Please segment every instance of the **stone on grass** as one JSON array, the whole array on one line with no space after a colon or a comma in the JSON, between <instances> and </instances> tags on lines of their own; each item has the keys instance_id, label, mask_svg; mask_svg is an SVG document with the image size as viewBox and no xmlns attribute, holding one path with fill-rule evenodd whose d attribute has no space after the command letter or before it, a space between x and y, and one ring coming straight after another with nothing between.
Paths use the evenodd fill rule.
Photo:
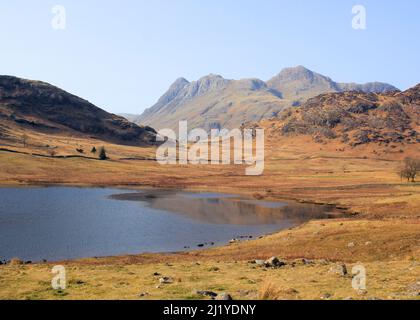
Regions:
<instances>
[{"instance_id":1,"label":"stone on grass","mask_svg":"<svg viewBox=\"0 0 420 320\"><path fill-rule=\"evenodd\" d=\"M282 261L276 257L273 257L265 261L264 265L268 268L279 268L287 264L283 261Z\"/></svg>"},{"instance_id":2,"label":"stone on grass","mask_svg":"<svg viewBox=\"0 0 420 320\"><path fill-rule=\"evenodd\" d=\"M342 276L346 276L348 273L347 268L345 264L336 264L335 266L331 267L329 271L330 273L335 274Z\"/></svg>"},{"instance_id":3,"label":"stone on grass","mask_svg":"<svg viewBox=\"0 0 420 320\"><path fill-rule=\"evenodd\" d=\"M169 284L173 283L173 279L169 277L163 277L159 279L159 283L162 284Z\"/></svg>"},{"instance_id":4,"label":"stone on grass","mask_svg":"<svg viewBox=\"0 0 420 320\"><path fill-rule=\"evenodd\" d=\"M231 295L223 293L218 295L215 298L215 300L226 301L230 301L234 299L231 296Z\"/></svg>"},{"instance_id":5,"label":"stone on grass","mask_svg":"<svg viewBox=\"0 0 420 320\"><path fill-rule=\"evenodd\" d=\"M210 291L202 290L200 291L196 291L195 294L198 295L212 298L216 298L218 295L217 293Z\"/></svg>"}]
</instances>

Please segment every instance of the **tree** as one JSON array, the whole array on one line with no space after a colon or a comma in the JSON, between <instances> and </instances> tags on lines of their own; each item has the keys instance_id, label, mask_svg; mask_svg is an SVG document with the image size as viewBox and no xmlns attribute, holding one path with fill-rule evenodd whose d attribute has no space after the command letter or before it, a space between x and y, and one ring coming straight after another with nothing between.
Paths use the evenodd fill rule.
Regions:
<instances>
[{"instance_id":1,"label":"tree","mask_svg":"<svg viewBox=\"0 0 420 320\"><path fill-rule=\"evenodd\" d=\"M27 144L28 136L25 134L23 134L21 138L22 140L23 147L26 148Z\"/></svg>"},{"instance_id":2,"label":"tree","mask_svg":"<svg viewBox=\"0 0 420 320\"><path fill-rule=\"evenodd\" d=\"M102 160L107 160L108 158L107 156L105 147L101 147L99 151L99 159Z\"/></svg>"},{"instance_id":3,"label":"tree","mask_svg":"<svg viewBox=\"0 0 420 320\"><path fill-rule=\"evenodd\" d=\"M91 149L91 153L95 154L97 151L96 147L94 147Z\"/></svg>"},{"instance_id":4,"label":"tree","mask_svg":"<svg viewBox=\"0 0 420 320\"><path fill-rule=\"evenodd\" d=\"M415 182L416 177L418 174L420 170L420 160L416 159L408 158L406 158L403 163L403 166L400 172L401 179L405 178L409 182Z\"/></svg>"}]
</instances>

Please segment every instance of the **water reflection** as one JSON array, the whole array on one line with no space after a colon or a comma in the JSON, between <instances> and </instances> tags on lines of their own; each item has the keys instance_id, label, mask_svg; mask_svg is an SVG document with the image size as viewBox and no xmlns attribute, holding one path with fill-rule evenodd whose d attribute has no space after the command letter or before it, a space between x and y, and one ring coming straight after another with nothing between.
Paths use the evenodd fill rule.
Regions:
<instances>
[{"instance_id":1,"label":"water reflection","mask_svg":"<svg viewBox=\"0 0 420 320\"><path fill-rule=\"evenodd\" d=\"M266 225L283 223L286 220L295 224L302 223L314 219L321 219L335 217L339 214L333 206L295 203L275 202L252 200L231 195L222 195L211 193L203 193L191 194L174 191L148 191L139 193L129 193L114 195L110 198L117 200L147 202L150 207L154 209L169 211L200 222L216 224L253 225Z\"/></svg>"}]
</instances>

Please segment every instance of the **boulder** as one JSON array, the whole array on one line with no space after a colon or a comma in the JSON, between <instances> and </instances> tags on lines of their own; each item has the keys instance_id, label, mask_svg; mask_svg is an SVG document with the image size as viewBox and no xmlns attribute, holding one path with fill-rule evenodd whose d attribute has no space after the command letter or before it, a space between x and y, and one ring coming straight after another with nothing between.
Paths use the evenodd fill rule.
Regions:
<instances>
[{"instance_id":1,"label":"boulder","mask_svg":"<svg viewBox=\"0 0 420 320\"><path fill-rule=\"evenodd\" d=\"M203 290L205 291L196 291L195 294L197 295L213 298L215 298L219 295L216 293L211 291L207 291Z\"/></svg>"},{"instance_id":2,"label":"boulder","mask_svg":"<svg viewBox=\"0 0 420 320\"><path fill-rule=\"evenodd\" d=\"M346 276L348 273L347 268L345 264L338 264L330 268L329 272L333 274L336 274L342 276Z\"/></svg>"},{"instance_id":3,"label":"boulder","mask_svg":"<svg viewBox=\"0 0 420 320\"><path fill-rule=\"evenodd\" d=\"M279 268L286 265L286 263L285 262L281 260L276 257L272 257L264 262L265 267L270 268Z\"/></svg>"},{"instance_id":4,"label":"boulder","mask_svg":"<svg viewBox=\"0 0 420 320\"><path fill-rule=\"evenodd\" d=\"M159 283L162 284L169 284L173 283L173 279L169 277L163 277L159 279Z\"/></svg>"},{"instance_id":5,"label":"boulder","mask_svg":"<svg viewBox=\"0 0 420 320\"><path fill-rule=\"evenodd\" d=\"M231 296L231 295L223 293L218 295L215 298L215 300L226 301L230 301L234 299Z\"/></svg>"}]
</instances>

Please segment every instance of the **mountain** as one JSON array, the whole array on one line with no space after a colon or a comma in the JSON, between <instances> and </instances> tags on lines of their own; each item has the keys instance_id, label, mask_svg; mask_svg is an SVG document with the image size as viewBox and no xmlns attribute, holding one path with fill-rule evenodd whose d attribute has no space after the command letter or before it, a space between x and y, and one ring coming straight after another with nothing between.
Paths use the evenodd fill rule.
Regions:
<instances>
[{"instance_id":1,"label":"mountain","mask_svg":"<svg viewBox=\"0 0 420 320\"><path fill-rule=\"evenodd\" d=\"M350 92L328 93L310 99L300 107L286 110L276 119L267 120L260 124L271 132L268 134L279 134L283 136L293 136L310 135L317 143L323 143L335 141L352 147L372 143L396 148L405 145L410 145L420 143L420 83L418 85L404 92L388 92L380 93Z\"/></svg>"},{"instance_id":2,"label":"mountain","mask_svg":"<svg viewBox=\"0 0 420 320\"><path fill-rule=\"evenodd\" d=\"M262 81L258 79L229 80L217 75L211 74L193 82L189 82L182 78L177 80L152 108L146 110L136 121L147 124L153 123L159 128L168 128L177 129L180 120L188 120L190 129L199 127L208 130L213 128L230 127L238 127L248 121L258 121L266 117L270 117L287 106L278 93L271 89Z\"/></svg>"},{"instance_id":3,"label":"mountain","mask_svg":"<svg viewBox=\"0 0 420 320\"><path fill-rule=\"evenodd\" d=\"M284 69L277 75L268 81L267 84L270 88L280 91L285 99L303 101L323 93L334 92L356 91L381 93L393 91L397 91L398 89L391 85L384 83L377 82L364 84L346 83L339 83L335 82L328 77L322 75L312 71L302 66Z\"/></svg>"},{"instance_id":4,"label":"mountain","mask_svg":"<svg viewBox=\"0 0 420 320\"><path fill-rule=\"evenodd\" d=\"M203 128L207 130L214 128L236 128L247 122L258 121L275 116L286 108L299 105L308 99L327 92L341 92L354 90L365 92L376 92L381 93L399 90L389 84L381 83L353 84L336 83L329 78L309 70L301 66L293 68L286 68L267 82L257 79L229 80L217 75L211 74L191 83L183 78L177 79L155 105L145 111L135 122L150 125L157 129L166 128L177 129L179 121L188 120L190 128Z\"/></svg>"},{"instance_id":5,"label":"mountain","mask_svg":"<svg viewBox=\"0 0 420 320\"><path fill-rule=\"evenodd\" d=\"M0 76L0 138L7 139L16 127L48 133L59 133L86 136L121 144L134 145L154 144L156 131L149 127L139 126L130 122L123 118L109 113L80 98L47 83L23 79L10 76Z\"/></svg>"}]
</instances>

